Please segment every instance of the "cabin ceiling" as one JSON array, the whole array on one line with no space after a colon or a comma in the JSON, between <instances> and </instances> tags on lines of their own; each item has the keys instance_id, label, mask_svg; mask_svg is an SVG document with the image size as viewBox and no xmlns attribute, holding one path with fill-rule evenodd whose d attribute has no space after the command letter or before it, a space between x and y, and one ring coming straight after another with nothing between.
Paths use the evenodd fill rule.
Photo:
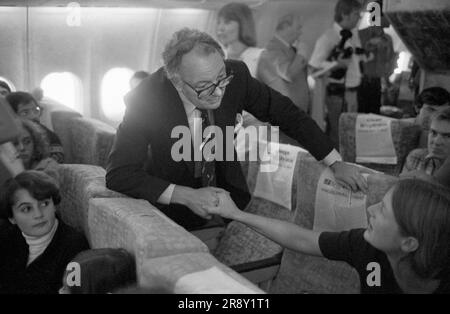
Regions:
<instances>
[{"instance_id":1,"label":"cabin ceiling","mask_svg":"<svg viewBox=\"0 0 450 314\"><path fill-rule=\"evenodd\" d=\"M450 73L450 1L446 0L430 0L426 1L418 0L385 0L384 12L405 45L412 54L422 68L432 72L441 73Z\"/></svg>"},{"instance_id":2,"label":"cabin ceiling","mask_svg":"<svg viewBox=\"0 0 450 314\"><path fill-rule=\"evenodd\" d=\"M297 1L299 0L0 0L0 6L43 7L66 7L69 3L74 2L78 3L82 7L151 7L178 8L182 7L205 8L218 8L229 2L240 2L245 3L252 7L257 6L267 2L278 2L283 1L288 2Z\"/></svg>"}]
</instances>

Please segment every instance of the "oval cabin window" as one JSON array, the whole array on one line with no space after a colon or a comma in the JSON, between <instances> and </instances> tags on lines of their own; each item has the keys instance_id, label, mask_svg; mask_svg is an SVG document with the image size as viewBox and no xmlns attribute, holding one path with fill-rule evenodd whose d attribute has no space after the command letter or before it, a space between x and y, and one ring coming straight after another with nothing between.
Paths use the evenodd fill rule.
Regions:
<instances>
[{"instance_id":1,"label":"oval cabin window","mask_svg":"<svg viewBox=\"0 0 450 314\"><path fill-rule=\"evenodd\" d=\"M15 91L16 91L16 89L14 85L11 81L4 77L0 76L0 81L2 81L6 83L9 87L12 92Z\"/></svg>"},{"instance_id":2,"label":"oval cabin window","mask_svg":"<svg viewBox=\"0 0 450 314\"><path fill-rule=\"evenodd\" d=\"M44 77L40 85L44 92L45 97L52 99L62 104L80 112L83 113L82 96L83 94L81 80L75 75L69 72L51 73Z\"/></svg>"},{"instance_id":3,"label":"oval cabin window","mask_svg":"<svg viewBox=\"0 0 450 314\"><path fill-rule=\"evenodd\" d=\"M123 98L128 91L130 90L129 81L134 72L130 69L126 68L113 68L106 73L102 81L101 92L101 99L102 109L107 118L117 122L122 120L125 110L125 106Z\"/></svg>"}]
</instances>

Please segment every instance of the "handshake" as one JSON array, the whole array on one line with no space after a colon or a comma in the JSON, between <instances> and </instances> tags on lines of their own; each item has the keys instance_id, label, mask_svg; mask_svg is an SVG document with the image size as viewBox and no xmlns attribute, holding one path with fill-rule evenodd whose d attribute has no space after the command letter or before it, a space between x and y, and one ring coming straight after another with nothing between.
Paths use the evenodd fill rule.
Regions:
<instances>
[{"instance_id":1,"label":"handshake","mask_svg":"<svg viewBox=\"0 0 450 314\"><path fill-rule=\"evenodd\" d=\"M241 212L232 199L229 192L223 189L214 187L203 187L205 188L193 189L189 194L185 205L189 208L196 214L206 219L211 219L213 215L219 215L225 218L231 219L235 219Z\"/></svg>"}]
</instances>

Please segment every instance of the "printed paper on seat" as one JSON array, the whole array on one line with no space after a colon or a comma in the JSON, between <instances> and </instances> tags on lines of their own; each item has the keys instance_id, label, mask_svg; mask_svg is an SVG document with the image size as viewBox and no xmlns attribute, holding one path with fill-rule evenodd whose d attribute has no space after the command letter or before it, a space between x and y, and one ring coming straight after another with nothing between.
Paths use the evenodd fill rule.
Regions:
<instances>
[{"instance_id":1,"label":"printed paper on seat","mask_svg":"<svg viewBox=\"0 0 450 314\"><path fill-rule=\"evenodd\" d=\"M392 119L387 117L371 114L358 115L357 117L355 129L356 162L360 162L386 164L397 164L398 159L395 150L391 130L391 125Z\"/></svg>"},{"instance_id":2,"label":"printed paper on seat","mask_svg":"<svg viewBox=\"0 0 450 314\"><path fill-rule=\"evenodd\" d=\"M316 194L313 230L322 231L340 231L358 228L363 228L367 227L366 201L367 196L361 192L354 193L350 190L343 187L337 183L330 168L325 168L319 179ZM363 174L366 179L368 175Z\"/></svg>"}]
</instances>

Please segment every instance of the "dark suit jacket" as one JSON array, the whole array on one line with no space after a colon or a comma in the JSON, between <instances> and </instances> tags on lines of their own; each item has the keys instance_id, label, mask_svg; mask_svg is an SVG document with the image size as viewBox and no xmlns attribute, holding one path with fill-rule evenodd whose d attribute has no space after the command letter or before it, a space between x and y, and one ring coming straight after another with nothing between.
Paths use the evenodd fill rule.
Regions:
<instances>
[{"instance_id":1,"label":"dark suit jacket","mask_svg":"<svg viewBox=\"0 0 450 314\"><path fill-rule=\"evenodd\" d=\"M118 129L107 167L106 183L109 188L137 198L145 199L153 203L171 218L187 228L199 226L206 222L190 210L182 206L161 206L156 203L159 197L170 183L198 188L198 181L194 177L194 161L174 161L171 156L171 147L179 138L170 138L173 127L182 126L189 128L184 106L174 86L161 68L145 80L125 97L127 108L124 118ZM312 119L294 105L289 99L253 78L243 62L226 60L227 72L234 72L234 77L226 89L220 107L214 111L215 124L225 132L225 126L235 126L236 115L246 110L262 121L278 125L282 131L302 144L316 159L321 160L334 149L332 144ZM240 208L244 208L250 199L245 179L239 161L224 161L216 163L217 185L229 191L233 199ZM148 153L148 145L151 145L151 158Z\"/></svg>"},{"instance_id":2,"label":"dark suit jacket","mask_svg":"<svg viewBox=\"0 0 450 314\"><path fill-rule=\"evenodd\" d=\"M57 294L59 289L62 285L63 275L67 265L79 252L89 249L88 242L84 236L59 220L59 225L51 242L44 252L39 256L27 267L27 263L29 254L29 248L18 226L7 223L2 224L0 230L0 294Z\"/></svg>"}]
</instances>

